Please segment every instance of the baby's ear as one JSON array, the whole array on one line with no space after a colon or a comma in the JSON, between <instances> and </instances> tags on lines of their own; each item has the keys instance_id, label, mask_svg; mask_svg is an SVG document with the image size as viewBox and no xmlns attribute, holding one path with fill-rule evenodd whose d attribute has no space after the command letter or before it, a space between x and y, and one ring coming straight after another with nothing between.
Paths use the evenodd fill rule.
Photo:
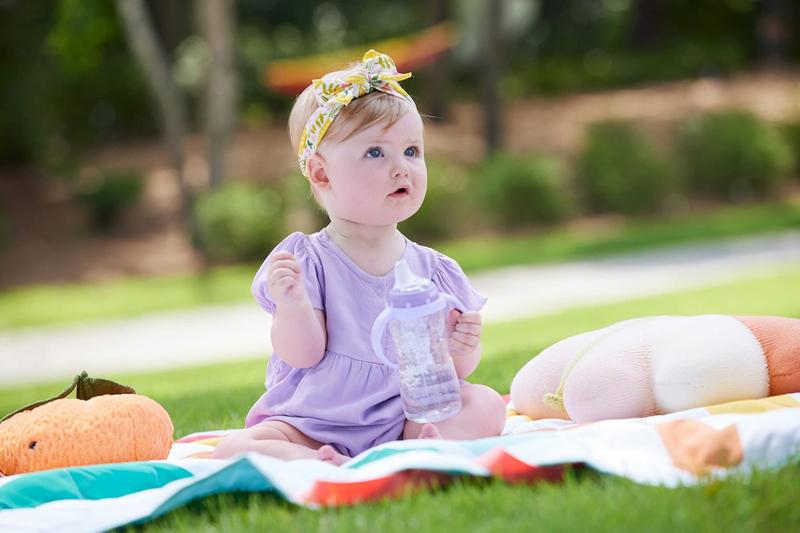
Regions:
<instances>
[{"instance_id":1,"label":"baby's ear","mask_svg":"<svg viewBox=\"0 0 800 533\"><path fill-rule=\"evenodd\" d=\"M306 163L308 178L311 186L318 190L327 190L330 186L330 181L327 175L324 159L317 152L309 157Z\"/></svg>"}]
</instances>

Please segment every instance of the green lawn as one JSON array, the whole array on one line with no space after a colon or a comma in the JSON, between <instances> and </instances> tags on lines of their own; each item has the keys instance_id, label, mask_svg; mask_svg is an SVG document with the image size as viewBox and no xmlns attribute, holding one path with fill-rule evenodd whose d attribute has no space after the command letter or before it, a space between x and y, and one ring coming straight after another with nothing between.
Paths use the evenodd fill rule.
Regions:
<instances>
[{"instance_id":1,"label":"green lawn","mask_svg":"<svg viewBox=\"0 0 800 533\"><path fill-rule=\"evenodd\" d=\"M624 479L598 477L586 472L569 476L562 485L510 486L500 481L457 481L439 492L420 492L397 499L343 508L314 511L297 508L270 494L239 494L210 497L143 527L147 531L208 531L343 532L483 532L628 532L722 532L729 533L763 531L785 532L797 530L800 523L799 486L800 464L795 463L776 472L758 474L750 478L680 489L641 486Z\"/></svg>"},{"instance_id":2,"label":"green lawn","mask_svg":"<svg viewBox=\"0 0 800 533\"><path fill-rule=\"evenodd\" d=\"M500 239L492 238L477 238L441 243L437 249L457 259L465 271L471 272L510 265L545 263L604 256L678 244L704 242L742 236L768 233L800 228L800 203L788 203L726 207L709 214L685 216L668 219L634 220L620 221L619 226L570 228L535 234L524 234Z\"/></svg>"},{"instance_id":3,"label":"green lawn","mask_svg":"<svg viewBox=\"0 0 800 533\"><path fill-rule=\"evenodd\" d=\"M545 232L466 239L435 244L437 248L456 259L468 273L509 265L555 262L601 256L681 243L708 241L738 236L760 234L800 228L800 203L781 203L752 206L725 207L707 215L695 215L672 219L636 220L595 227L572 227ZM166 311L204 305L249 300L249 287L257 264L215 269L204 275L155 278L133 278L110 283L86 285L42 286L0 292L0 329L43 326L137 316L156 311Z\"/></svg>"},{"instance_id":4,"label":"green lawn","mask_svg":"<svg viewBox=\"0 0 800 533\"><path fill-rule=\"evenodd\" d=\"M314 511L294 507L269 494L213 496L194 503L144 527L153 531L244 531L248 530L299 531L406 531L410 530L553 531L782 531L797 530L800 525L800 482L800 464L796 461L776 472L759 473L749 479L738 479L697 487L669 489L636 485L624 479L598 476L590 472L577 472L560 485L508 486L499 481L461 480L439 491L410 494L400 499L349 508ZM719 286L610 305L575 310L485 327L485 358L472 380L506 392L516 370L544 347L565 336L627 318L644 315L713 313L770 314L800 317L800 272L782 271ZM177 435L209 429L240 426L247 409L261 392L265 361L257 359L149 374L105 376L131 385L162 403L172 416ZM0 414L59 391L65 383L0 390Z\"/></svg>"}]
</instances>

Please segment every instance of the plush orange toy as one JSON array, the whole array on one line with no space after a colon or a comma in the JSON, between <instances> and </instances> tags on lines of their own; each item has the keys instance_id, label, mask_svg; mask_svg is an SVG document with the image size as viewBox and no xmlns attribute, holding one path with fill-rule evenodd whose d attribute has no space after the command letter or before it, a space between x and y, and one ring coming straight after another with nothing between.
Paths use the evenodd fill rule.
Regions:
<instances>
[{"instance_id":1,"label":"plush orange toy","mask_svg":"<svg viewBox=\"0 0 800 533\"><path fill-rule=\"evenodd\" d=\"M9 475L63 467L119 462L166 459L172 446L173 426L167 412L154 400L135 393L133 389L105 380L88 378L84 372L75 378L72 385L55 398L28 406L9 415L0 421L0 474ZM66 399L73 389L77 389L77 399Z\"/></svg>"}]
</instances>

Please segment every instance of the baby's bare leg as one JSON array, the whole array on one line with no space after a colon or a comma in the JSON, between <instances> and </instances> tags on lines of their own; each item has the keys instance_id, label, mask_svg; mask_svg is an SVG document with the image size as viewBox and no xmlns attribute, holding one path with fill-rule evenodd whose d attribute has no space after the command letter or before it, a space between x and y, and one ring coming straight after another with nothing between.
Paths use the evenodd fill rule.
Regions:
<instances>
[{"instance_id":1,"label":"baby's bare leg","mask_svg":"<svg viewBox=\"0 0 800 533\"><path fill-rule=\"evenodd\" d=\"M338 453L331 445L325 445L307 436L289 424L282 421L267 421L247 429L233 433L223 438L214 451L214 458L227 458L242 452L251 451L286 460L307 459L317 459L339 465L345 462L350 458Z\"/></svg>"},{"instance_id":2,"label":"baby's bare leg","mask_svg":"<svg viewBox=\"0 0 800 533\"><path fill-rule=\"evenodd\" d=\"M447 439L462 440L496 436L500 434L504 426L506 414L505 403L499 393L484 385L465 383L461 386L462 407L461 411L449 419L431 424L421 424L407 420L405 424L403 433L404 439L427 438L435 438L439 437Z\"/></svg>"}]
</instances>

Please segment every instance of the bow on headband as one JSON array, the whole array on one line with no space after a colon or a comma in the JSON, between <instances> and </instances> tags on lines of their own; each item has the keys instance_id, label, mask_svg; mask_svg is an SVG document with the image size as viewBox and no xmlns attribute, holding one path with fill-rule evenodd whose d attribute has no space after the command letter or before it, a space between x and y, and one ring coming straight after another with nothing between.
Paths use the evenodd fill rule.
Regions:
<instances>
[{"instance_id":1,"label":"bow on headband","mask_svg":"<svg viewBox=\"0 0 800 533\"><path fill-rule=\"evenodd\" d=\"M343 73L328 74L312 82L319 107L312 113L302 132L298 148L298 159L302 175L307 175L306 163L309 157L315 153L328 129L340 111L354 99L365 95L374 90L402 98L414 105L413 100L398 83L411 77L411 73L398 73L394 62L389 56L370 49L363 57L361 64L354 69Z\"/></svg>"}]
</instances>

